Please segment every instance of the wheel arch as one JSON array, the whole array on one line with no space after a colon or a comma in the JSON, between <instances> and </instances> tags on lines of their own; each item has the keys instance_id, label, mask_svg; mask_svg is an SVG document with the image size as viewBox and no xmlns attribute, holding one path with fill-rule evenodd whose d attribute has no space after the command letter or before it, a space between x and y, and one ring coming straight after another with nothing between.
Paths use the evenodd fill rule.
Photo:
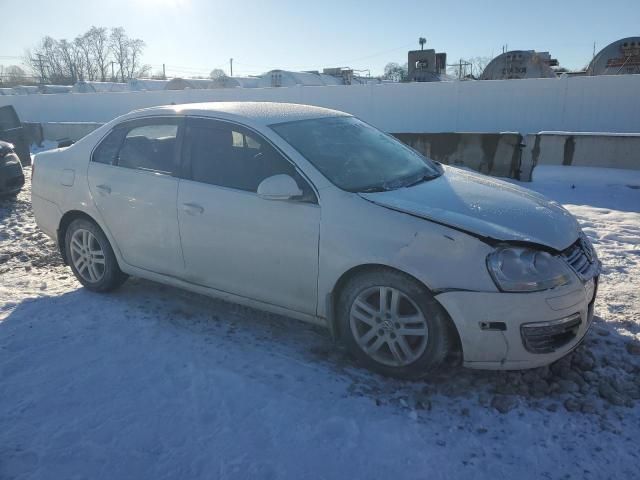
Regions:
<instances>
[{"instance_id":1,"label":"wheel arch","mask_svg":"<svg viewBox=\"0 0 640 480\"><path fill-rule=\"evenodd\" d=\"M69 210L61 217L57 231L57 240L58 248L65 264L69 264L66 255L65 240L67 229L72 222L77 219L84 219L93 223L105 234L115 253L115 249L112 240L105 231L105 230L96 219L84 211L78 210ZM116 253L116 260L118 257Z\"/></svg>"},{"instance_id":2,"label":"wheel arch","mask_svg":"<svg viewBox=\"0 0 640 480\"><path fill-rule=\"evenodd\" d=\"M454 335L456 344L456 348L461 354L462 350L460 336L457 327L448 312L435 296L430 288L422 281L411 274L401 269L382 264L374 263L368 263L355 266L347 270L339 277L327 299L328 326L335 341L340 341L340 330L338 322L336 308L340 294L347 282L356 276L368 272L384 270L397 272L410 278L416 282L432 295L435 300L445 313L451 331Z\"/></svg>"}]
</instances>

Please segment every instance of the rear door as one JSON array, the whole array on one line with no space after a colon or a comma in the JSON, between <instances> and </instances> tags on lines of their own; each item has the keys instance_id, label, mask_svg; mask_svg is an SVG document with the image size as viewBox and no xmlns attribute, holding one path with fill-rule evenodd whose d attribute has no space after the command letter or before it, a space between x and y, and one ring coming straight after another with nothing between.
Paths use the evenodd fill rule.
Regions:
<instances>
[{"instance_id":1,"label":"rear door","mask_svg":"<svg viewBox=\"0 0 640 480\"><path fill-rule=\"evenodd\" d=\"M178 215L185 262L185 275L188 280L224 291L309 314L315 314L317 299L318 253L320 210L316 195L308 181L296 170L294 166L260 135L236 124L205 119L188 119L183 145L185 167L184 178L180 182L178 196ZM283 201L262 199L256 192L259 182L275 174L288 174L294 178L304 193L299 199Z\"/></svg>"},{"instance_id":2,"label":"rear door","mask_svg":"<svg viewBox=\"0 0 640 480\"><path fill-rule=\"evenodd\" d=\"M182 120L174 117L163 118L155 117L147 119L140 119L120 125L104 138L93 153L88 172L89 187L98 210L117 244L125 261L132 266L163 274L180 275L184 267L181 250L176 209L178 183L179 147Z\"/></svg>"}]
</instances>

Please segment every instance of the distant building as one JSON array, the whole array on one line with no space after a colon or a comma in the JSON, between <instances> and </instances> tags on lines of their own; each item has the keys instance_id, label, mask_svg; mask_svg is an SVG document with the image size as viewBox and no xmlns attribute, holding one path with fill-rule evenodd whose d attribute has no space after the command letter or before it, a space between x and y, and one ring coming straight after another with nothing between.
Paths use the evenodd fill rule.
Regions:
<instances>
[{"instance_id":1,"label":"distant building","mask_svg":"<svg viewBox=\"0 0 640 480\"><path fill-rule=\"evenodd\" d=\"M125 83L109 82L87 81L78 81L71 89L71 93L95 93L118 92L127 91L129 86Z\"/></svg>"},{"instance_id":2,"label":"distant building","mask_svg":"<svg viewBox=\"0 0 640 480\"><path fill-rule=\"evenodd\" d=\"M299 72L283 70L272 70L258 77L258 87L284 87L300 85L305 86L349 85L362 85L381 82L376 78L357 76L352 69L339 67L337 68L325 68L321 74L319 71L305 71Z\"/></svg>"},{"instance_id":3,"label":"distant building","mask_svg":"<svg viewBox=\"0 0 640 480\"><path fill-rule=\"evenodd\" d=\"M640 37L628 37L616 41L603 48L592 60L587 70L587 75L609 75L632 74L640 74Z\"/></svg>"},{"instance_id":4,"label":"distant building","mask_svg":"<svg viewBox=\"0 0 640 480\"><path fill-rule=\"evenodd\" d=\"M213 81L210 79L194 79L174 78L167 82L165 86L165 90L174 90L197 89L206 89L213 88Z\"/></svg>"},{"instance_id":5,"label":"distant building","mask_svg":"<svg viewBox=\"0 0 640 480\"><path fill-rule=\"evenodd\" d=\"M208 88L256 88L258 85L261 78L253 76L244 76L246 77L238 76L231 77L227 76L222 76L212 80L212 85Z\"/></svg>"},{"instance_id":6,"label":"distant building","mask_svg":"<svg viewBox=\"0 0 640 480\"><path fill-rule=\"evenodd\" d=\"M440 81L446 79L446 53L438 53L433 49L427 49L425 50L414 50L408 52L408 80L412 82L427 82Z\"/></svg>"},{"instance_id":7,"label":"distant building","mask_svg":"<svg viewBox=\"0 0 640 480\"><path fill-rule=\"evenodd\" d=\"M164 90L169 82L169 80L155 79L133 79L128 81L128 89L131 91L153 91Z\"/></svg>"},{"instance_id":8,"label":"distant building","mask_svg":"<svg viewBox=\"0 0 640 480\"><path fill-rule=\"evenodd\" d=\"M549 52L537 52L532 50L524 51L517 50L506 52L494 58L486 67L480 77L481 80L527 79L530 78L555 78L557 75L551 67L559 65L557 60L551 58Z\"/></svg>"}]
</instances>

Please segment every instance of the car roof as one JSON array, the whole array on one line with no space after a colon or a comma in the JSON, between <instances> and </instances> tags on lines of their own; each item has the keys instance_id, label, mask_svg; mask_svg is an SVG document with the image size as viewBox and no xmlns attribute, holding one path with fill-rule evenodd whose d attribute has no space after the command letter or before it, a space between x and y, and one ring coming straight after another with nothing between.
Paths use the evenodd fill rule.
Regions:
<instances>
[{"instance_id":1,"label":"car roof","mask_svg":"<svg viewBox=\"0 0 640 480\"><path fill-rule=\"evenodd\" d=\"M128 119L153 115L182 115L201 116L242 121L264 125L293 121L304 120L327 117L348 116L347 113L320 107L289 103L267 102L208 102L206 103L194 103L153 107L139 110L127 115Z\"/></svg>"}]
</instances>

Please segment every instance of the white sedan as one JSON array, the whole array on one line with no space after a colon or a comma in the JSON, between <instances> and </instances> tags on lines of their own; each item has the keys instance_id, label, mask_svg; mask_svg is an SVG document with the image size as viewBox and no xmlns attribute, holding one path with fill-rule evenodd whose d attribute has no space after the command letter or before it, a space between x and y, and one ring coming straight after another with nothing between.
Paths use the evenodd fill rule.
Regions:
<instances>
[{"instance_id":1,"label":"white sedan","mask_svg":"<svg viewBox=\"0 0 640 480\"><path fill-rule=\"evenodd\" d=\"M460 351L466 367L516 370L543 365L562 357L578 345L590 326L600 266L593 247L565 208L533 192L485 176L441 165L420 155L397 140L350 115L338 111L302 105L246 102L173 105L134 111L108 123L71 146L36 155L31 196L38 226L58 243L63 257L85 288L101 292L112 290L134 275L323 325L364 364L380 373L407 378L424 376L455 350Z\"/></svg>"}]
</instances>

